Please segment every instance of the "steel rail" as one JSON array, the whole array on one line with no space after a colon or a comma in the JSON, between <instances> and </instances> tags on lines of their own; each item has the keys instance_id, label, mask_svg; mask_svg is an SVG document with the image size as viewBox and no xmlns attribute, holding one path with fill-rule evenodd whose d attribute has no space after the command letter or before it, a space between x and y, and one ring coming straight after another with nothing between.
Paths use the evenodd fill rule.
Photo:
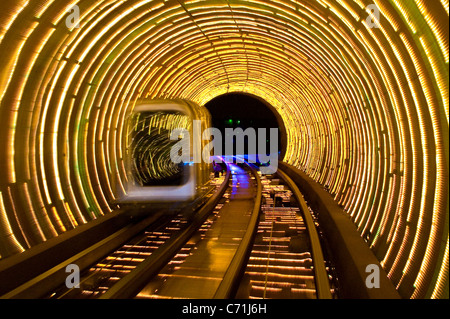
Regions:
<instances>
[{"instance_id":1,"label":"steel rail","mask_svg":"<svg viewBox=\"0 0 450 319\"><path fill-rule=\"evenodd\" d=\"M301 212L307 228L311 244L314 273L317 295L317 299L332 299L330 285L327 271L326 270L324 257L321 246L320 240L313 218L301 193L298 187L286 173L279 169L278 169L277 173L286 183L293 193L299 204Z\"/></svg>"},{"instance_id":2,"label":"steel rail","mask_svg":"<svg viewBox=\"0 0 450 319\"><path fill-rule=\"evenodd\" d=\"M137 233L141 232L157 221L161 216L160 212L146 218L142 221L136 224L130 224L95 244L58 264L48 270L8 292L0 296L0 299L36 299L41 298L64 283L68 275L66 272L66 267L71 264L75 264L82 270L88 267L96 261L102 258L112 250L134 237Z\"/></svg>"},{"instance_id":3,"label":"steel rail","mask_svg":"<svg viewBox=\"0 0 450 319\"><path fill-rule=\"evenodd\" d=\"M67 277L66 267L70 264L76 264L79 268L82 271L89 267L97 261L102 259L115 249L152 225L158 222L164 212L159 211L148 217L144 218L137 223L133 218L130 223L107 237L56 264L51 266L46 270L16 287L0 295L0 299L34 299L43 298L53 290L58 288L63 284ZM182 211L188 213L196 209L200 209L200 205L192 206L188 205ZM220 187L226 189L229 179L229 175L227 180ZM215 196L213 195L207 201L205 205ZM222 193L219 198L224 194Z\"/></svg>"},{"instance_id":4,"label":"steel rail","mask_svg":"<svg viewBox=\"0 0 450 319\"><path fill-rule=\"evenodd\" d=\"M231 262L227 270L221 283L216 291L213 299L227 299L231 298L238 284L237 282L247 262L251 250L252 244L257 228L261 209L262 191L262 186L261 179L256 170L249 165L252 174L255 178L257 184L257 188L255 202L247 229Z\"/></svg>"},{"instance_id":5,"label":"steel rail","mask_svg":"<svg viewBox=\"0 0 450 319\"><path fill-rule=\"evenodd\" d=\"M226 176L224 181L220 187L200 209L190 224L184 229L175 234L141 263L132 271L110 288L107 292L100 296L100 299L129 299L135 297L145 286L176 254L185 244L204 222L222 197L228 187L231 171L228 167Z\"/></svg>"}]
</instances>

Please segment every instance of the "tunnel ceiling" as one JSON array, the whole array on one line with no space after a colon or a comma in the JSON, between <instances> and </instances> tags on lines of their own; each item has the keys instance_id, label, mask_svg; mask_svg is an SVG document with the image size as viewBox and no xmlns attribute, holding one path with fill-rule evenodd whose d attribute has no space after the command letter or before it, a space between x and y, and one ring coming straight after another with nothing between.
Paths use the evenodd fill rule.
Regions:
<instances>
[{"instance_id":1,"label":"tunnel ceiling","mask_svg":"<svg viewBox=\"0 0 450 319\"><path fill-rule=\"evenodd\" d=\"M203 104L224 93L243 92L258 96L274 106L286 125L288 143L285 161L301 169L330 192L351 218L378 258L403 297L441 297L448 279L448 83L448 0L375 0L324 0L272 1L268 0L166 1L108 0L90 1L3 0L0 5L0 195L0 255L5 258L113 211L114 186L124 180L121 143L125 116L138 98L184 98ZM366 10L374 3L379 10L379 22ZM79 10L79 25L75 25Z\"/></svg>"}]
</instances>

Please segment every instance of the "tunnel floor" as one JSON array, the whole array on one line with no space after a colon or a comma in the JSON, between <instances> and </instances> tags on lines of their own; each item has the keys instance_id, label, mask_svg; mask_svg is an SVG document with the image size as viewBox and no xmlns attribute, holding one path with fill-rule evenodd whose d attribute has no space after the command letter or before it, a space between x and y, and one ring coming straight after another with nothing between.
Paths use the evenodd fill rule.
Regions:
<instances>
[{"instance_id":1,"label":"tunnel floor","mask_svg":"<svg viewBox=\"0 0 450 319\"><path fill-rule=\"evenodd\" d=\"M247 229L254 203L255 188L254 183L247 172L241 167L231 164L232 174L231 186L225 196L229 198L222 204L218 204L219 211L209 219L210 227L206 232L201 230L187 243L186 248L190 251L189 255L181 265L173 261L138 294L136 298L183 298L206 299L213 298L216 291L229 267L244 234Z\"/></svg>"}]
</instances>

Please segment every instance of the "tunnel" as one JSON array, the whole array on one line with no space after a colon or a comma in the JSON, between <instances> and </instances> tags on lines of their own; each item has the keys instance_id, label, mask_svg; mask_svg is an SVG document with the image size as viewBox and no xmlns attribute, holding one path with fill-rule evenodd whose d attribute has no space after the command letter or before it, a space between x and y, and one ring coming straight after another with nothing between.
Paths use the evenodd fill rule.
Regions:
<instances>
[{"instance_id":1,"label":"tunnel","mask_svg":"<svg viewBox=\"0 0 450 319\"><path fill-rule=\"evenodd\" d=\"M374 254L402 299L448 298L449 194L449 105L448 0L425 1L373 0L281 0L103 0L99 1L7 0L0 4L0 261L19 255L39 245L114 212L114 187L125 180L123 139L126 118L137 99L184 99L203 105L222 95L237 93L258 98L269 106L283 127L285 143L281 160L304 173L329 194L355 226L360 236Z\"/></svg>"},{"instance_id":2,"label":"tunnel","mask_svg":"<svg viewBox=\"0 0 450 319\"><path fill-rule=\"evenodd\" d=\"M211 112L212 127L219 129L222 137L222 147L221 151L225 154L227 130L231 131L240 128L245 132L249 129L255 130L256 141L254 142L255 154L260 152L266 154L270 153L271 141L273 139L273 151L278 154L278 157L283 157L286 150L286 142L287 138L286 129L281 118L274 108L261 98L249 94L235 93L229 93L216 97L204 105ZM248 138L244 140L244 155L248 159L250 148L248 146L249 141ZM267 142L263 143L265 149L259 150L259 139L263 140L263 136ZM277 129L277 136L271 136L270 129ZM260 138L258 129L262 130ZM258 158L255 157L254 161L258 163ZM232 154L237 153L234 148ZM237 144L235 138L233 143Z\"/></svg>"}]
</instances>

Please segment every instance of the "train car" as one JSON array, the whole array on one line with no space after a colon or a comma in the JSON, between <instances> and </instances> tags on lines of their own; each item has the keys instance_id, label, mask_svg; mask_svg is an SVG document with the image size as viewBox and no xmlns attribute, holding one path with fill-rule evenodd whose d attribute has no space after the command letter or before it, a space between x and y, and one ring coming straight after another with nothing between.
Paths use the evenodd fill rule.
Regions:
<instances>
[{"instance_id":1,"label":"train car","mask_svg":"<svg viewBox=\"0 0 450 319\"><path fill-rule=\"evenodd\" d=\"M203 149L209 142L200 138L200 145L194 143L194 125L201 123L201 127L197 127L202 132L211 125L211 116L207 109L190 101L181 100L141 100L136 103L126 121L127 128L125 145L125 152L123 160L127 178L123 184L123 193L116 200L116 204L181 204L194 201L211 190L212 164L204 161L194 161L194 154L199 148ZM177 140L172 137L175 130L189 132L190 144L188 157L184 154L183 160L178 163L173 161L173 149L185 136L180 135Z\"/></svg>"}]
</instances>

